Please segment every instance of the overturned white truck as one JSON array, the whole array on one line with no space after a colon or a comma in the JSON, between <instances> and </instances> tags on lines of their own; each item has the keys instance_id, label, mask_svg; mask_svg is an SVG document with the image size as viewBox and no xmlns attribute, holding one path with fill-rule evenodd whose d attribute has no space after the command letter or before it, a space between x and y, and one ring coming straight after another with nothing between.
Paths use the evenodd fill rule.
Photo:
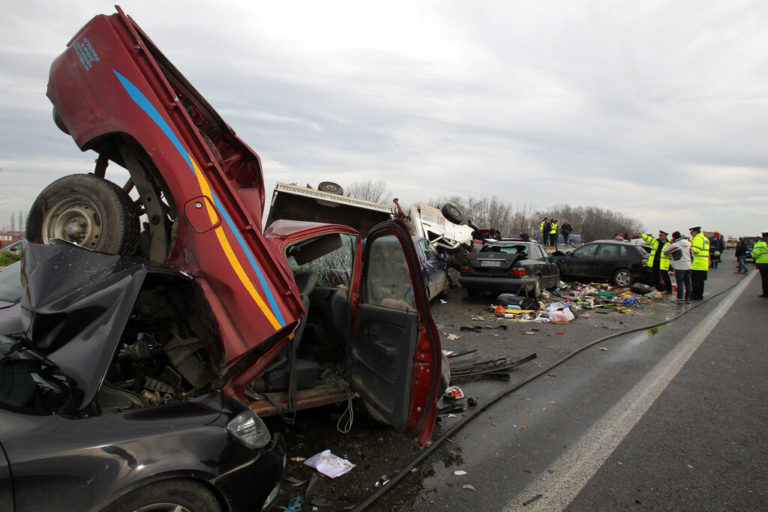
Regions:
<instances>
[{"instance_id":1,"label":"overturned white truck","mask_svg":"<svg viewBox=\"0 0 768 512\"><path fill-rule=\"evenodd\" d=\"M345 196L340 186L330 182L324 182L316 189L310 187L278 182L275 187L265 227L277 220L285 219L349 225L365 235L374 225L400 215L404 216L413 236L427 238L437 252L444 255L449 266L457 267L471 246L474 232L477 228L470 220L466 219L458 208L451 204L446 204L440 209L422 203L409 208L407 214L401 210L396 198L392 206Z\"/></svg>"}]
</instances>

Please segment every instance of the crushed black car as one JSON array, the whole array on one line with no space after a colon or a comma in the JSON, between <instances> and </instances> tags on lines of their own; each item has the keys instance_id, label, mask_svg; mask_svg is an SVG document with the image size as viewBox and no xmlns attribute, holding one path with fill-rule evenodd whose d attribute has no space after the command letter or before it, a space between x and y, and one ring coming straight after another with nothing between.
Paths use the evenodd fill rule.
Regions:
<instances>
[{"instance_id":1,"label":"crushed black car","mask_svg":"<svg viewBox=\"0 0 768 512\"><path fill-rule=\"evenodd\" d=\"M22 278L26 285L21 303L22 322L28 336L0 338L0 509L13 511L118 510L267 510L275 504L287 458L281 434L272 435L256 413L221 392L224 376L212 362L222 356L221 342L203 295L189 275L133 258L100 254L63 242L52 245L29 244L24 251Z\"/></svg>"}]
</instances>

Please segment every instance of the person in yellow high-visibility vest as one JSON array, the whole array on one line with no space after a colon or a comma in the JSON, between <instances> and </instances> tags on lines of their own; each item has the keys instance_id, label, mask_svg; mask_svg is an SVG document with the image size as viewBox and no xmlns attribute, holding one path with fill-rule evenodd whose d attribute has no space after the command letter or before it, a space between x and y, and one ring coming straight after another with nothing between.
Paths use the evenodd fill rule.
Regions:
<instances>
[{"instance_id":1,"label":"person in yellow high-visibility vest","mask_svg":"<svg viewBox=\"0 0 768 512\"><path fill-rule=\"evenodd\" d=\"M751 251L752 256L760 273L762 284L762 293L759 297L768 298L768 232L763 232L761 237L756 240Z\"/></svg>"},{"instance_id":2,"label":"person in yellow high-visibility vest","mask_svg":"<svg viewBox=\"0 0 768 512\"><path fill-rule=\"evenodd\" d=\"M666 294L672 294L672 289L671 280L669 276L670 256L662 251L669 243L667 238L668 233L660 229L658 239L646 234L640 234L643 240L651 246L651 250L650 257L647 262L647 267L651 268L655 285L659 290L663 285L663 292Z\"/></svg>"},{"instance_id":3,"label":"person in yellow high-visibility vest","mask_svg":"<svg viewBox=\"0 0 768 512\"><path fill-rule=\"evenodd\" d=\"M557 220L552 218L550 228L550 245L553 245L557 251L558 228Z\"/></svg>"},{"instance_id":4,"label":"person in yellow high-visibility vest","mask_svg":"<svg viewBox=\"0 0 768 512\"><path fill-rule=\"evenodd\" d=\"M701 231L701 226L691 227L689 231L692 237L691 243L692 261L692 291L691 300L703 300L704 284L707 278L707 274L709 267L709 259L710 241Z\"/></svg>"}]
</instances>

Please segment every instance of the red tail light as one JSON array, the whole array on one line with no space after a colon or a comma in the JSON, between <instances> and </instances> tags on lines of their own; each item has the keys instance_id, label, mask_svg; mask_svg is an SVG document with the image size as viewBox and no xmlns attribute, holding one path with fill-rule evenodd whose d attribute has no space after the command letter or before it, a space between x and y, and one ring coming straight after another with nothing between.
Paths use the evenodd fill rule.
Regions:
<instances>
[{"instance_id":1,"label":"red tail light","mask_svg":"<svg viewBox=\"0 0 768 512\"><path fill-rule=\"evenodd\" d=\"M471 269L470 268L466 266L462 266L461 268L460 266L460 273L464 274L469 273L471 273Z\"/></svg>"},{"instance_id":2,"label":"red tail light","mask_svg":"<svg viewBox=\"0 0 768 512\"><path fill-rule=\"evenodd\" d=\"M525 269L514 268L508 273L513 276L523 276L527 274Z\"/></svg>"}]
</instances>

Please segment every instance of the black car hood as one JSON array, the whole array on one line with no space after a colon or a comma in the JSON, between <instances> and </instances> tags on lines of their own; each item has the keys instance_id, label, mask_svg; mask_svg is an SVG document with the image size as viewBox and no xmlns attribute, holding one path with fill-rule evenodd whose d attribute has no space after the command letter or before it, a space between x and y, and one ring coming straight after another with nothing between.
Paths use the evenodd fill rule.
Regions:
<instances>
[{"instance_id":1,"label":"black car hood","mask_svg":"<svg viewBox=\"0 0 768 512\"><path fill-rule=\"evenodd\" d=\"M65 242L56 241L53 245L28 244L23 252L22 281L26 288L21 302L23 328L35 351L46 357L76 382L84 394L81 408L90 403L100 386L105 375L137 296L148 273L148 263L142 260L93 252Z\"/></svg>"}]
</instances>

